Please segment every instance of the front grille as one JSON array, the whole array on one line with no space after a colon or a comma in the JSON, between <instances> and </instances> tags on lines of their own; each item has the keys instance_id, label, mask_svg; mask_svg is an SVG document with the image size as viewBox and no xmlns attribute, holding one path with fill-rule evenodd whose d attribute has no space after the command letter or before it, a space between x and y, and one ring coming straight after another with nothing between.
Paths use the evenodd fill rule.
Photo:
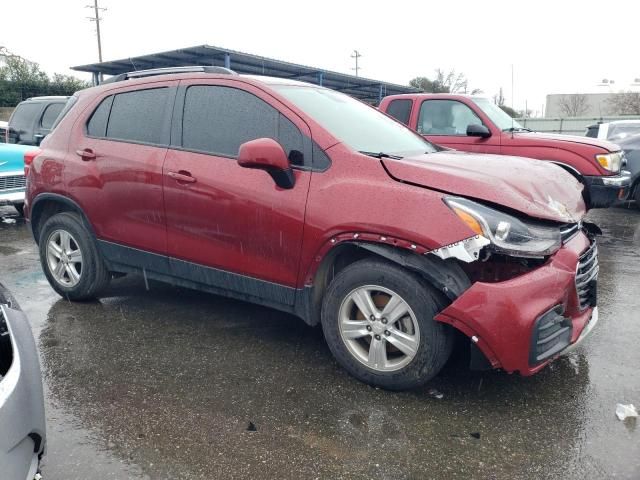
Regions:
<instances>
[{"instance_id":1,"label":"front grille","mask_svg":"<svg viewBox=\"0 0 640 480\"><path fill-rule=\"evenodd\" d=\"M599 269L597 244L594 240L590 247L580 256L575 278L576 287L580 309L583 310L590 306L595 306L597 301L597 280Z\"/></svg>"},{"instance_id":2,"label":"front grille","mask_svg":"<svg viewBox=\"0 0 640 480\"><path fill-rule=\"evenodd\" d=\"M26 184L26 177L23 175L12 175L10 176L3 176L5 177L0 176L0 191L5 190L20 189L25 188Z\"/></svg>"}]
</instances>

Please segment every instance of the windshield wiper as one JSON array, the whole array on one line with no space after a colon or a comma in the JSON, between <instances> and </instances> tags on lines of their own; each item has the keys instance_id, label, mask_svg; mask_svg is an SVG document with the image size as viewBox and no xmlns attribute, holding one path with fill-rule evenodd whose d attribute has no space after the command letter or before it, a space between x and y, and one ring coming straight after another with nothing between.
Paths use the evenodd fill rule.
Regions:
<instances>
[{"instance_id":1,"label":"windshield wiper","mask_svg":"<svg viewBox=\"0 0 640 480\"><path fill-rule=\"evenodd\" d=\"M525 132L533 132L530 129L521 127L511 127L509 128L501 130L504 132L520 132L518 131Z\"/></svg>"},{"instance_id":2,"label":"windshield wiper","mask_svg":"<svg viewBox=\"0 0 640 480\"><path fill-rule=\"evenodd\" d=\"M377 152L359 151L359 153L376 158L381 159L381 158L398 159L402 159L403 157L386 153L384 152Z\"/></svg>"}]
</instances>

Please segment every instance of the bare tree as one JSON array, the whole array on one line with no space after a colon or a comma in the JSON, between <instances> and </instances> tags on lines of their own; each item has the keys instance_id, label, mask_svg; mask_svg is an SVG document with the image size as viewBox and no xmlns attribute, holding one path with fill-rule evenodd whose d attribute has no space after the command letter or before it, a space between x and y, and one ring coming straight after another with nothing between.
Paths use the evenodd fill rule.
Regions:
<instances>
[{"instance_id":1,"label":"bare tree","mask_svg":"<svg viewBox=\"0 0 640 480\"><path fill-rule=\"evenodd\" d=\"M416 77L409 82L410 85L425 92L434 93L468 93L473 94L482 93L481 89L470 89L468 80L463 73L458 73L454 70L447 72L437 68L434 80L424 77Z\"/></svg>"},{"instance_id":2,"label":"bare tree","mask_svg":"<svg viewBox=\"0 0 640 480\"><path fill-rule=\"evenodd\" d=\"M568 95L564 95L560 98L559 105L561 111L565 116L572 117L578 117L583 115L587 112L588 108L587 101L587 96L583 94L572 94Z\"/></svg>"},{"instance_id":3,"label":"bare tree","mask_svg":"<svg viewBox=\"0 0 640 480\"><path fill-rule=\"evenodd\" d=\"M618 115L640 115L640 92L634 92L629 91L625 92L622 92L615 94L608 99L607 102L611 114Z\"/></svg>"}]
</instances>

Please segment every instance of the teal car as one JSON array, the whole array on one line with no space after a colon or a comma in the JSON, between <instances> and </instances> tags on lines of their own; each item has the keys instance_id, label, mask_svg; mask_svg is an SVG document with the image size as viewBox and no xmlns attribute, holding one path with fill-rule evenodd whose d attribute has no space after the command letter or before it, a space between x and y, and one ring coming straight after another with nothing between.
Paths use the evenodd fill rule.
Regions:
<instances>
[{"instance_id":1,"label":"teal car","mask_svg":"<svg viewBox=\"0 0 640 480\"><path fill-rule=\"evenodd\" d=\"M25 145L11 144L0 144L0 206L5 205L13 205L21 215L23 210L25 192L24 157L25 152L36 149L39 147Z\"/></svg>"}]
</instances>

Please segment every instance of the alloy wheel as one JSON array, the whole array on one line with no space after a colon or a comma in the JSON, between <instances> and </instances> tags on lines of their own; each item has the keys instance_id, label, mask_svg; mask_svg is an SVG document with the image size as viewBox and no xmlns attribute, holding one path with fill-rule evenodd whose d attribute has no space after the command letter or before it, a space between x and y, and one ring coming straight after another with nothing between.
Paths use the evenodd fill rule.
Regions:
<instances>
[{"instance_id":1,"label":"alloy wheel","mask_svg":"<svg viewBox=\"0 0 640 480\"><path fill-rule=\"evenodd\" d=\"M55 230L49 237L47 243L47 264L50 272L54 279L60 284L65 287L73 287L77 285L81 279L83 262L82 252L78 243L74 237L66 230Z\"/></svg>"},{"instance_id":2,"label":"alloy wheel","mask_svg":"<svg viewBox=\"0 0 640 480\"><path fill-rule=\"evenodd\" d=\"M371 369L382 372L396 371L408 365L416 355L420 344L420 333L417 320L409 305L399 294L382 286L369 285L355 288L344 298L339 311L339 325L341 338L349 351L356 359Z\"/></svg>"}]
</instances>

